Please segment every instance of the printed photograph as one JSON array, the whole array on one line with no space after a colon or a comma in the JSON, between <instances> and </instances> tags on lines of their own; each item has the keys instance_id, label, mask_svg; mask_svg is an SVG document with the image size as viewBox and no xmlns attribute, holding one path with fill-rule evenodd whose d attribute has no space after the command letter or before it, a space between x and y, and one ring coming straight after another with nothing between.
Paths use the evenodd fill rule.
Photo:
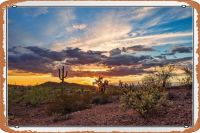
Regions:
<instances>
[{"instance_id":1,"label":"printed photograph","mask_svg":"<svg viewBox=\"0 0 200 133\"><path fill-rule=\"evenodd\" d=\"M30 7L17 6L7 8L7 64L8 68L7 73L7 105L8 125L13 126L127 126L131 127L138 126L192 126L193 122L193 12L193 8L186 6L157 7L110 6L104 7L100 6L42 7Z\"/></svg>"}]
</instances>

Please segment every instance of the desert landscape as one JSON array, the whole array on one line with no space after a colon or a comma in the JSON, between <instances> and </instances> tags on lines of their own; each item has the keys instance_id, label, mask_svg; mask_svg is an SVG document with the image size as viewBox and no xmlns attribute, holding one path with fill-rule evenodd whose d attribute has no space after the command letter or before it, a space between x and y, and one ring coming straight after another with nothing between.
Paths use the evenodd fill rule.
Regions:
<instances>
[{"instance_id":1,"label":"desert landscape","mask_svg":"<svg viewBox=\"0 0 200 133\"><path fill-rule=\"evenodd\" d=\"M8 39L7 50L8 60L7 64L8 70L7 104L8 126L191 126L193 122L193 40L193 9L188 6L184 7L179 6L167 7L146 7L118 6L114 7L108 6L104 7L100 6L94 7L75 6L65 7L18 7L8 7Z\"/></svg>"},{"instance_id":2,"label":"desert landscape","mask_svg":"<svg viewBox=\"0 0 200 133\"><path fill-rule=\"evenodd\" d=\"M162 70L153 75L152 74L144 78L142 82L136 85L124 83L119 80L119 86L110 85L101 77L95 80L94 84L98 86L89 86L72 83L63 82L59 83L52 82L48 82L35 86L24 86L10 85L9 88L8 102L9 124L13 126L39 126L43 125L74 126L72 125L81 126L131 126L154 125L170 125L187 126L192 125L192 74L190 69L184 69L186 73L186 77L180 81L179 86L170 86L168 78L171 78L171 67L166 68L162 68Z\"/></svg>"}]
</instances>

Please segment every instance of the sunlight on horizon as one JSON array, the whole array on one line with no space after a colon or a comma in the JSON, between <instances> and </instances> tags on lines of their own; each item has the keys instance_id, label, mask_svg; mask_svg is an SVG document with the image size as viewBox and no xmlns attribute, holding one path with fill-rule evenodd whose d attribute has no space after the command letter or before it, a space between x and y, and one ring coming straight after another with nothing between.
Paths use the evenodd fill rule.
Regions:
<instances>
[{"instance_id":1,"label":"sunlight on horizon","mask_svg":"<svg viewBox=\"0 0 200 133\"><path fill-rule=\"evenodd\" d=\"M61 80L57 77L55 77L50 74L49 75L45 74L44 75L40 74L34 74L30 75L23 73L24 74L20 73L19 74L24 75L26 76L14 75L10 75L8 78L8 83L14 85L22 85L26 86L31 85L36 85L41 84L47 82L61 82ZM108 80L110 84L118 85L119 80L129 83L136 82L140 81L145 74L141 75L134 75L120 76L116 76L104 77L104 79ZM71 83L75 83L85 85L93 85L93 82L99 77L97 76L95 77L67 77L65 80L65 82ZM9 73L11 73L10 71Z\"/></svg>"}]
</instances>

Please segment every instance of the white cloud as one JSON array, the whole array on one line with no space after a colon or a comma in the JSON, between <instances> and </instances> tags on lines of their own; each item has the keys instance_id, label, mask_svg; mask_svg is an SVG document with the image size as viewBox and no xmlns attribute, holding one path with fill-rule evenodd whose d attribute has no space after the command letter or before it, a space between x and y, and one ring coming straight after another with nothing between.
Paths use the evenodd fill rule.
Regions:
<instances>
[{"instance_id":1,"label":"white cloud","mask_svg":"<svg viewBox=\"0 0 200 133\"><path fill-rule=\"evenodd\" d=\"M38 8L30 12L31 13L26 12L26 16L27 15L35 17L39 16L43 14L47 14L48 12L48 8L46 7L38 7Z\"/></svg>"},{"instance_id":2,"label":"white cloud","mask_svg":"<svg viewBox=\"0 0 200 133\"><path fill-rule=\"evenodd\" d=\"M67 27L66 30L66 31L71 32L78 30L82 30L86 28L88 26L85 24L72 24L72 26L71 27Z\"/></svg>"},{"instance_id":3,"label":"white cloud","mask_svg":"<svg viewBox=\"0 0 200 133\"><path fill-rule=\"evenodd\" d=\"M181 42L186 42L181 38L192 36L192 32L180 32L160 34L148 35L143 36L148 32L153 32L147 30L148 28L156 25L170 22L176 20L182 19L191 16L190 10L185 10L177 8L172 10L168 10L164 13L160 14L158 11L162 8L154 7L145 7L141 8L137 8L126 10L121 10L120 12L116 11L105 12L97 14L97 19L88 27L84 25L74 25L72 24L71 28L80 30L86 28L81 36L76 37L74 38L79 38L75 41L69 40L53 44L51 48L57 48L55 49L60 50L67 46L70 47L78 47L84 50L98 50L102 51L106 50L110 50L114 49L118 47L127 47L137 45L142 45L151 46L160 45L168 43L175 44ZM140 22L148 17L152 18L142 24ZM180 15L181 11L186 14ZM167 29L162 29L165 30Z\"/></svg>"},{"instance_id":4,"label":"white cloud","mask_svg":"<svg viewBox=\"0 0 200 133\"><path fill-rule=\"evenodd\" d=\"M56 14L56 19L57 19L59 23L63 24L67 23L71 23L72 25L71 21L77 18L75 17L77 16L75 16L73 8L65 8L67 9L59 10Z\"/></svg>"},{"instance_id":5,"label":"white cloud","mask_svg":"<svg viewBox=\"0 0 200 133\"><path fill-rule=\"evenodd\" d=\"M146 20L145 26L144 24L142 28L143 30L143 31L150 27L154 27L153 26L165 24L170 22L175 21L182 19L184 19L190 17L191 17L192 13L191 11L193 11L189 8L187 9L186 7L186 9L175 7L177 8L171 8L171 9L166 11L165 13L160 13L160 15L158 11L157 14L157 15L153 17L147 21ZM145 31L144 33L146 33Z\"/></svg>"},{"instance_id":6,"label":"white cloud","mask_svg":"<svg viewBox=\"0 0 200 133\"><path fill-rule=\"evenodd\" d=\"M44 35L49 36L55 37L56 38L62 36L60 35L64 35L64 33L61 33L65 27L70 27L72 24L74 19L75 21L76 17L74 13L73 9L69 8L66 9L62 10L59 10L56 12L54 14L53 20L46 25L44 31Z\"/></svg>"},{"instance_id":7,"label":"white cloud","mask_svg":"<svg viewBox=\"0 0 200 133\"><path fill-rule=\"evenodd\" d=\"M156 46L166 44L175 44L179 43L188 42L188 40L183 40L184 37L188 37L192 36L192 32L178 32L174 33L169 33L161 34L151 35L136 37L131 38L133 37L131 37L119 40L117 40L113 42L107 42L114 45L116 46L114 47L128 47L136 45L140 45L149 46L147 47L152 46Z\"/></svg>"},{"instance_id":8,"label":"white cloud","mask_svg":"<svg viewBox=\"0 0 200 133\"><path fill-rule=\"evenodd\" d=\"M26 48L21 46L16 46L18 47L13 47L13 50L11 51L9 51L9 55L18 56L25 54L34 54L32 51ZM14 52L13 53L13 51L14 51Z\"/></svg>"},{"instance_id":9,"label":"white cloud","mask_svg":"<svg viewBox=\"0 0 200 133\"><path fill-rule=\"evenodd\" d=\"M80 41L72 42L71 41L71 40L59 43L59 46L58 44L58 43L53 44L53 48L59 49L60 46L60 50L61 49L68 44L67 46L70 47L78 47L84 50L92 49L101 44L108 41L113 41L117 39L123 38L123 37L127 36L127 34L131 32L132 28L129 22L125 21L118 15L117 16L117 12L110 12L105 14L100 14L99 17L98 21L96 21L86 29L83 35L79 40ZM83 25L75 25L77 26L72 26L73 28L80 29L87 27Z\"/></svg>"},{"instance_id":10,"label":"white cloud","mask_svg":"<svg viewBox=\"0 0 200 133\"><path fill-rule=\"evenodd\" d=\"M73 25L73 28L76 29L81 30L86 28L88 26L85 24L76 24L78 25Z\"/></svg>"}]
</instances>

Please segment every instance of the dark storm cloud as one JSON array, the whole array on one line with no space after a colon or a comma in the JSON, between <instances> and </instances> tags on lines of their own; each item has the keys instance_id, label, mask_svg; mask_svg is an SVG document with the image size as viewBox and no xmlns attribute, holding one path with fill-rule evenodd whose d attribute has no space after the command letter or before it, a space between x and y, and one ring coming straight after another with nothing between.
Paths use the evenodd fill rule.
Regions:
<instances>
[{"instance_id":1,"label":"dark storm cloud","mask_svg":"<svg viewBox=\"0 0 200 133\"><path fill-rule=\"evenodd\" d=\"M73 48L69 48L65 50L58 52L47 49L36 47L24 47L18 46L20 47L15 47L9 48L8 53L8 64L10 69L17 69L34 72L47 73L55 71L55 66L54 62L56 61L61 63L70 65L79 64L89 64L101 62L107 56L102 55L103 52L95 51L90 51L84 52L77 48L71 49ZM68 62L64 62L65 59L70 59L66 61Z\"/></svg>"},{"instance_id":2,"label":"dark storm cloud","mask_svg":"<svg viewBox=\"0 0 200 133\"><path fill-rule=\"evenodd\" d=\"M92 50L85 52L78 48L69 48L67 49L63 51L66 55L67 58L73 58L73 60L69 60L65 63L72 64L89 64L101 62L104 59L108 57L105 56L101 54L105 52L95 51L90 51Z\"/></svg>"},{"instance_id":3,"label":"dark storm cloud","mask_svg":"<svg viewBox=\"0 0 200 133\"><path fill-rule=\"evenodd\" d=\"M164 55L160 55L158 56L154 56L157 58L162 59L166 59L166 56Z\"/></svg>"},{"instance_id":4,"label":"dark storm cloud","mask_svg":"<svg viewBox=\"0 0 200 133\"><path fill-rule=\"evenodd\" d=\"M119 76L134 75L139 75L144 73L145 71L141 69L135 68L136 67L119 66L121 67L116 67L111 69L107 71L100 71L96 72L88 71L70 71L70 76L85 77L89 76L90 77L96 77L97 75L102 76Z\"/></svg>"},{"instance_id":5,"label":"dark storm cloud","mask_svg":"<svg viewBox=\"0 0 200 133\"><path fill-rule=\"evenodd\" d=\"M192 59L192 57L183 57L185 58L173 59L168 59L160 60L154 59L146 61L142 63L143 67L146 68L157 66L162 66L170 64L174 64L175 65L182 62L187 61L191 61Z\"/></svg>"},{"instance_id":6,"label":"dark storm cloud","mask_svg":"<svg viewBox=\"0 0 200 133\"><path fill-rule=\"evenodd\" d=\"M24 47L18 46L20 47L13 47L8 50L8 65L9 69L16 69L33 72L40 73L51 73L53 70L54 72L54 66L51 64L55 61L60 61L64 59L64 54L46 49L37 47Z\"/></svg>"},{"instance_id":7,"label":"dark storm cloud","mask_svg":"<svg viewBox=\"0 0 200 133\"><path fill-rule=\"evenodd\" d=\"M61 61L63 60L66 55L64 54L66 53L61 52L51 51L48 49L41 48L37 47L32 47L34 46L30 47L26 47L26 49L28 49L33 52L39 56L48 58L52 60Z\"/></svg>"},{"instance_id":8,"label":"dark storm cloud","mask_svg":"<svg viewBox=\"0 0 200 133\"><path fill-rule=\"evenodd\" d=\"M52 68L47 66L50 65L50 64L52 60L47 58L41 57L36 55L30 54L23 54L21 55L8 55L8 68L11 69L17 69L26 71L42 73L48 73L52 72Z\"/></svg>"},{"instance_id":9,"label":"dark storm cloud","mask_svg":"<svg viewBox=\"0 0 200 133\"><path fill-rule=\"evenodd\" d=\"M162 55L174 55L176 53L192 53L192 47L180 46L172 48L170 52L161 54Z\"/></svg>"},{"instance_id":10,"label":"dark storm cloud","mask_svg":"<svg viewBox=\"0 0 200 133\"><path fill-rule=\"evenodd\" d=\"M121 54L121 50L118 48L114 49L113 49L109 52L111 57L112 56L113 56Z\"/></svg>"},{"instance_id":11,"label":"dark storm cloud","mask_svg":"<svg viewBox=\"0 0 200 133\"><path fill-rule=\"evenodd\" d=\"M83 51L78 48L68 48L62 51L58 52L47 49L36 47L13 47L8 49L8 64L9 70L16 69L21 70L38 73L52 73L53 75L57 74L57 66L66 64L70 68L74 65L97 64L103 64L111 68L113 68L108 71L97 72L85 71L70 71L70 76L94 76L98 75L111 76L121 76L139 74L146 73L143 69L155 66L161 66L169 64L174 64L185 61L191 61L193 57L188 57L176 59L166 59L166 57L161 55L154 58L150 56L137 56L129 54L118 54L114 56L106 56L102 54L106 52L94 51ZM133 67L141 65L144 67L137 68Z\"/></svg>"},{"instance_id":12,"label":"dark storm cloud","mask_svg":"<svg viewBox=\"0 0 200 133\"><path fill-rule=\"evenodd\" d=\"M191 47L179 46L181 47L176 47L172 49L172 53L191 53L192 51L192 47Z\"/></svg>"},{"instance_id":13,"label":"dark storm cloud","mask_svg":"<svg viewBox=\"0 0 200 133\"><path fill-rule=\"evenodd\" d=\"M106 65L110 66L121 65L135 65L139 63L139 61L141 61L146 59L150 59L153 57L149 56L139 56L141 57L130 55L118 55L120 56L115 56L107 58L103 63Z\"/></svg>"},{"instance_id":14,"label":"dark storm cloud","mask_svg":"<svg viewBox=\"0 0 200 133\"><path fill-rule=\"evenodd\" d=\"M134 46L125 48L128 50L139 51L153 51L155 50L151 47L146 47L143 45L136 45Z\"/></svg>"}]
</instances>

